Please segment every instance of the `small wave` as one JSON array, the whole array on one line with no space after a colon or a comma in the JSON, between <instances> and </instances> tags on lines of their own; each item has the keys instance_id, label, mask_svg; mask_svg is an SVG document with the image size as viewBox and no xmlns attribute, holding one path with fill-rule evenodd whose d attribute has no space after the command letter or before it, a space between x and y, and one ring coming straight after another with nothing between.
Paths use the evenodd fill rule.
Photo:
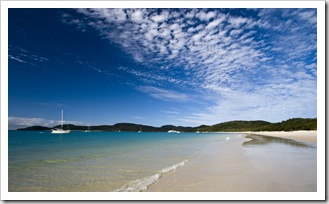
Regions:
<instances>
[{"instance_id":1,"label":"small wave","mask_svg":"<svg viewBox=\"0 0 329 204\"><path fill-rule=\"evenodd\" d=\"M162 169L161 172L162 174L171 172L172 171L176 169L181 166L184 166L186 164L187 160L186 160L182 162L166 168Z\"/></svg>"},{"instance_id":2,"label":"small wave","mask_svg":"<svg viewBox=\"0 0 329 204\"><path fill-rule=\"evenodd\" d=\"M136 180L114 191L119 192L138 192L147 189L148 187L149 186L154 183L158 180L163 176L163 174L173 171L179 167L184 166L188 160L186 160L182 162L166 168L162 169L160 172L148 177L141 179Z\"/></svg>"},{"instance_id":3,"label":"small wave","mask_svg":"<svg viewBox=\"0 0 329 204\"><path fill-rule=\"evenodd\" d=\"M119 192L137 192L143 190L144 190L150 185L156 182L161 176L161 174L157 174L141 179L136 180L127 185L124 186L114 191Z\"/></svg>"}]
</instances>

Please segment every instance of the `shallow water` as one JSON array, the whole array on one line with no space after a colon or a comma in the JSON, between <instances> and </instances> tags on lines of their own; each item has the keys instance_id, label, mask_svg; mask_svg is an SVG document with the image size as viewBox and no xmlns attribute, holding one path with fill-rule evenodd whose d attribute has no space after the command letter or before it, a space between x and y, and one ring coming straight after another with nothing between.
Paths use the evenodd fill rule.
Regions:
<instances>
[{"instance_id":1,"label":"shallow water","mask_svg":"<svg viewBox=\"0 0 329 204\"><path fill-rule=\"evenodd\" d=\"M253 167L259 171L258 178L260 180L266 181L266 185L264 185L262 191L270 191L307 192L315 192L317 189L317 147L316 143L303 143L292 140L265 136L251 135L247 137L253 140L245 142L244 141L243 146L246 152L246 156L249 158L253 165Z\"/></svg>"},{"instance_id":2,"label":"shallow water","mask_svg":"<svg viewBox=\"0 0 329 204\"><path fill-rule=\"evenodd\" d=\"M224 141L228 134L224 133L204 133L200 134L192 133L171 134L167 133L142 133L120 132L71 132L70 134L56 135L52 134L48 131L41 132L35 131L9 131L9 143L8 150L9 162L8 167L9 191L22 192L77 192L94 191L98 192L105 191L138 191L142 190L159 179L163 173L164 174L184 165L210 143Z\"/></svg>"}]
</instances>

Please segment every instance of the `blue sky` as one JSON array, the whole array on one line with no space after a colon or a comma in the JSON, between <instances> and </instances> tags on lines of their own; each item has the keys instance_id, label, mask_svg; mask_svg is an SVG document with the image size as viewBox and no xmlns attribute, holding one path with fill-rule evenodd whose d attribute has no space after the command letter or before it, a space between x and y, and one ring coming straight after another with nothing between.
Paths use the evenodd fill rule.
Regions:
<instances>
[{"instance_id":1,"label":"blue sky","mask_svg":"<svg viewBox=\"0 0 329 204\"><path fill-rule=\"evenodd\" d=\"M317 16L316 9L9 9L8 24L8 61L8 97L9 129L34 125L54 126L58 124L61 109L65 110L65 120L78 125L87 125L114 124L120 122L129 122L157 126L168 124L190 126L209 125L232 120L262 120L276 122L295 117L317 117Z\"/></svg>"}]
</instances>

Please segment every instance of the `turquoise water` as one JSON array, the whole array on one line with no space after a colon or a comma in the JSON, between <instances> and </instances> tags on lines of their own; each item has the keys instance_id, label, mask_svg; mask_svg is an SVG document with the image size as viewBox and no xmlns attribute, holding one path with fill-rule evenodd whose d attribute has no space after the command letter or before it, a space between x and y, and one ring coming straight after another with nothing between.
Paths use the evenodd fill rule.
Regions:
<instances>
[{"instance_id":1,"label":"turquoise water","mask_svg":"<svg viewBox=\"0 0 329 204\"><path fill-rule=\"evenodd\" d=\"M43 192L77 192L94 191L98 192L105 191L140 191L156 181L164 174L184 165L210 143L223 141L229 133L182 133L178 134L174 133L147 133L117 132L72 132L69 134L52 134L48 131L41 132L37 131L9 131L8 149L9 159L8 169L9 171L9 191L28 192L32 191Z\"/></svg>"}]
</instances>

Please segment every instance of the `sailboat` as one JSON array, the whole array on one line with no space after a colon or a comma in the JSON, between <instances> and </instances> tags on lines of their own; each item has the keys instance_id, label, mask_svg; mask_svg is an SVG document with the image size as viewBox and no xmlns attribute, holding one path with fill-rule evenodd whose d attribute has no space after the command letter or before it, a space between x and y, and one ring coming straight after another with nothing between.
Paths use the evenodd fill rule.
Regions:
<instances>
[{"instance_id":1,"label":"sailboat","mask_svg":"<svg viewBox=\"0 0 329 204\"><path fill-rule=\"evenodd\" d=\"M88 126L88 129L83 132L92 132L90 130L90 126Z\"/></svg>"},{"instance_id":2,"label":"sailboat","mask_svg":"<svg viewBox=\"0 0 329 204\"><path fill-rule=\"evenodd\" d=\"M61 124L61 128L52 129L52 134L61 134L70 133L70 130L64 130L63 127L63 111L62 109Z\"/></svg>"},{"instance_id":3,"label":"sailboat","mask_svg":"<svg viewBox=\"0 0 329 204\"><path fill-rule=\"evenodd\" d=\"M182 133L179 131L173 130L169 130L168 133Z\"/></svg>"}]
</instances>

